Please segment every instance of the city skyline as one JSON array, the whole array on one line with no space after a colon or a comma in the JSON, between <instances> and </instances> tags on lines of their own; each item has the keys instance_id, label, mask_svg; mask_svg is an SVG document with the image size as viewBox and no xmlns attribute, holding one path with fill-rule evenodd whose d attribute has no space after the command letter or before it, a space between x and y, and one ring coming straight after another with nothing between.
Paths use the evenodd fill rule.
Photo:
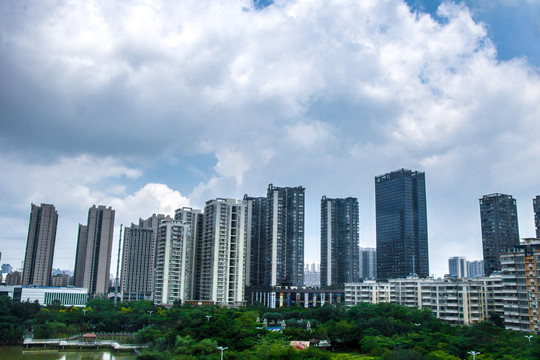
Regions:
<instances>
[{"instance_id":1,"label":"city skyline","mask_svg":"<svg viewBox=\"0 0 540 360\"><path fill-rule=\"evenodd\" d=\"M539 194L537 164L540 160L537 141L540 134L540 39L536 17L540 4L534 1L450 2L420 0L338 1L289 0L254 7L249 0L225 0L211 6L205 1L161 1L118 4L96 0L90 9L74 2L2 2L0 9L0 163L6 174L0 180L0 243L3 261L18 269L24 256L29 203L54 203L60 214L53 267L73 269L78 224L92 204L105 204L116 209L113 249L117 248L120 223L126 225L155 213L170 214L184 206L202 209L206 200L220 197L241 199L244 194L263 196L262 190L268 183L305 186L305 262L320 261L320 198L324 195L332 198L355 197L359 200L361 247L375 246L375 212L373 176L400 167L426 172L431 273L442 276L449 256L482 257L481 231L477 200L485 193L510 193L517 201L521 237L533 237L535 233L531 199Z\"/></svg>"}]
</instances>

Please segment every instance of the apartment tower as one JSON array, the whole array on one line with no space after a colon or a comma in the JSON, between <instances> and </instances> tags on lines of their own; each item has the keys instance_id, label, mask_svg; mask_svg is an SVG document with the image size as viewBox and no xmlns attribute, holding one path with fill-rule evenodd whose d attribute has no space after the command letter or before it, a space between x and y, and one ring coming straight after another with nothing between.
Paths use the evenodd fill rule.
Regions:
<instances>
[{"instance_id":1,"label":"apartment tower","mask_svg":"<svg viewBox=\"0 0 540 360\"><path fill-rule=\"evenodd\" d=\"M53 260L58 217L57 211L55 209L54 205L48 204L42 204L39 206L31 204L31 210L26 248L22 279L22 285L50 286Z\"/></svg>"},{"instance_id":2,"label":"apartment tower","mask_svg":"<svg viewBox=\"0 0 540 360\"><path fill-rule=\"evenodd\" d=\"M79 230L75 263L74 278L74 286L87 288L90 296L106 296L109 291L109 282L114 223L115 211L110 207L108 208L101 205L97 207L95 205L89 209L87 225L79 224Z\"/></svg>"},{"instance_id":3,"label":"apartment tower","mask_svg":"<svg viewBox=\"0 0 540 360\"><path fill-rule=\"evenodd\" d=\"M516 200L510 195L496 193L494 194L486 195L479 199L480 207L483 252L485 275L490 276L494 271L500 271L501 267L500 256L501 252L511 249L520 244L519 235L517 209Z\"/></svg>"},{"instance_id":4,"label":"apartment tower","mask_svg":"<svg viewBox=\"0 0 540 360\"><path fill-rule=\"evenodd\" d=\"M244 304L246 247L246 206L245 202L232 199L217 199L207 201L204 209L202 243L200 249L199 277L200 300L212 301L221 305L237 306Z\"/></svg>"},{"instance_id":5,"label":"apartment tower","mask_svg":"<svg viewBox=\"0 0 540 360\"><path fill-rule=\"evenodd\" d=\"M358 200L352 197L346 198L333 199L323 196L321 201L321 286L323 287L343 285L344 283L359 282L359 207Z\"/></svg>"},{"instance_id":6,"label":"apartment tower","mask_svg":"<svg viewBox=\"0 0 540 360\"><path fill-rule=\"evenodd\" d=\"M540 195L537 195L533 200L533 204L534 216L536 232L536 238L540 238Z\"/></svg>"},{"instance_id":7,"label":"apartment tower","mask_svg":"<svg viewBox=\"0 0 540 360\"><path fill-rule=\"evenodd\" d=\"M166 219L171 220L171 218L162 214L158 215L154 214L146 220L139 219L139 225L132 224L124 229L124 234L122 252L121 275L121 293L123 301L147 300L151 300L154 287L156 240L158 227L160 223Z\"/></svg>"},{"instance_id":8,"label":"apartment tower","mask_svg":"<svg viewBox=\"0 0 540 360\"><path fill-rule=\"evenodd\" d=\"M377 279L385 279L402 278L413 274L423 278L429 276L428 238L425 181L425 172L402 169L375 177L376 219L377 265Z\"/></svg>"}]
</instances>

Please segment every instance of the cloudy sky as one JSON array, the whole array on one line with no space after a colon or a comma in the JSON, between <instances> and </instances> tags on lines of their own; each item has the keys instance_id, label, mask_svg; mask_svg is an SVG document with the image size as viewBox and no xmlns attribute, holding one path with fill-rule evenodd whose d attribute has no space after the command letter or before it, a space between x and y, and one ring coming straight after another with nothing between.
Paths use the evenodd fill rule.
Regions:
<instances>
[{"instance_id":1,"label":"cloudy sky","mask_svg":"<svg viewBox=\"0 0 540 360\"><path fill-rule=\"evenodd\" d=\"M478 198L496 192L511 194L517 199L521 237L534 237L532 198L540 193L540 0L468 0L461 3L426 0L295 0L257 1L239 0L129 1L0 1L0 242L1 262L19 267L24 255L31 203L53 203L59 214L54 267L73 269L78 223L86 223L88 208L97 203L116 209L115 255L120 224L128 225L154 213L172 214L179 206L203 207L205 201L217 197L265 196L268 184L306 187L306 262L319 262L320 197L359 197L360 206L360 245L375 247L374 177L402 167L426 172L431 274L445 275L449 256L465 256L470 260L482 258Z\"/></svg>"}]
</instances>

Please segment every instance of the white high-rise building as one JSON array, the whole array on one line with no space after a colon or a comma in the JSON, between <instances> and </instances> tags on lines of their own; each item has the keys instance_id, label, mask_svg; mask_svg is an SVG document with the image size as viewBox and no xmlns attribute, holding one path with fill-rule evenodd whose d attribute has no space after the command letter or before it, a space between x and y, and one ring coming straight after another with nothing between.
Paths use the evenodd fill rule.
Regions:
<instances>
[{"instance_id":1,"label":"white high-rise building","mask_svg":"<svg viewBox=\"0 0 540 360\"><path fill-rule=\"evenodd\" d=\"M475 278L484 276L484 261L482 260L476 260L472 261L467 261L467 273L469 278Z\"/></svg>"},{"instance_id":2,"label":"white high-rise building","mask_svg":"<svg viewBox=\"0 0 540 360\"><path fill-rule=\"evenodd\" d=\"M172 220L166 220L161 223L158 228L156 258L156 263L154 289L154 302L158 304L171 305L176 301L192 300L194 275L193 275L195 246L191 231L191 225L187 222Z\"/></svg>"},{"instance_id":3,"label":"white high-rise building","mask_svg":"<svg viewBox=\"0 0 540 360\"><path fill-rule=\"evenodd\" d=\"M461 257L457 256L459 257L453 257L449 258L448 262L449 266L449 273L450 277L455 278L467 278L468 276L467 269L468 271L467 265L467 261L465 257Z\"/></svg>"},{"instance_id":4,"label":"white high-rise building","mask_svg":"<svg viewBox=\"0 0 540 360\"><path fill-rule=\"evenodd\" d=\"M212 301L218 304L236 306L244 303L246 250L247 202L220 198L207 201L205 206L201 244L198 248L201 252L196 256L200 260L199 267L199 274L200 300Z\"/></svg>"},{"instance_id":5,"label":"white high-rise building","mask_svg":"<svg viewBox=\"0 0 540 360\"><path fill-rule=\"evenodd\" d=\"M108 294L113 235L115 212L111 207L108 208L101 205L97 207L95 205L89 209L87 226L79 224L79 231L75 263L74 278L74 283L75 287L83 287L88 289L88 294L92 296L103 296Z\"/></svg>"}]
</instances>

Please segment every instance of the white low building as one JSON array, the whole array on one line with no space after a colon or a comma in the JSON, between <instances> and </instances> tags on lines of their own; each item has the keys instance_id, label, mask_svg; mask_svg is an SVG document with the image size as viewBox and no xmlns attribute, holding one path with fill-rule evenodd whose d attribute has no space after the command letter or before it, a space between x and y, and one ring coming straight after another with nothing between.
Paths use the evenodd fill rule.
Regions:
<instances>
[{"instance_id":1,"label":"white low building","mask_svg":"<svg viewBox=\"0 0 540 360\"><path fill-rule=\"evenodd\" d=\"M40 305L54 305L56 304L66 306L85 307L88 300L88 288L62 287L45 287L23 286L0 286L0 296L7 295L15 301L24 302L33 302L37 301Z\"/></svg>"}]
</instances>

